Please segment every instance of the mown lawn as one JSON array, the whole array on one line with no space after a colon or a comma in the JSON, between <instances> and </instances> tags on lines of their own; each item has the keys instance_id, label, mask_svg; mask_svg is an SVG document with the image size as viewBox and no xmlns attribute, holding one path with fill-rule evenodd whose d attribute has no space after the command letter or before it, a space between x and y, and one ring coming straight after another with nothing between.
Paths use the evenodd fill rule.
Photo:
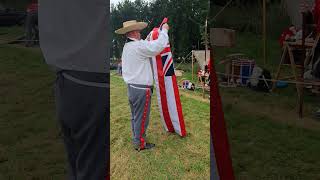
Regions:
<instances>
[{"instance_id":1,"label":"mown lawn","mask_svg":"<svg viewBox=\"0 0 320 180\"><path fill-rule=\"evenodd\" d=\"M63 146L59 131L58 124L55 118L55 110L53 92L54 76L45 64L42 56L40 50L35 48L29 49L23 47L12 45L2 45L0 48L0 180L6 180L10 179L17 180L46 179L64 179L65 175L65 158Z\"/></svg>"},{"instance_id":2,"label":"mown lawn","mask_svg":"<svg viewBox=\"0 0 320 180\"><path fill-rule=\"evenodd\" d=\"M209 147L210 138L209 107L209 101L202 100L199 94L189 94L183 91L181 93L181 98L188 137L182 138L173 134L166 133L161 124L156 99L156 94L153 95L150 122L147 134L149 141L156 144L156 149L149 151L136 152L131 145L131 135L130 112L127 97L127 92L126 87L121 77L113 74L111 77L111 165L111 179L140 179L144 177L147 179L208 179L210 166Z\"/></svg>"},{"instance_id":3,"label":"mown lawn","mask_svg":"<svg viewBox=\"0 0 320 180\"><path fill-rule=\"evenodd\" d=\"M320 122L312 118L312 112L319 107L319 98L306 93L305 100L305 116L303 120L298 119L295 110L296 101L294 87L290 86L289 88L280 90L272 94L256 92L246 88L221 88L226 121L230 140L233 164L237 179L254 180L259 179L308 180L320 179ZM0 180L37 180L48 179L59 180L65 178L65 155L58 124L55 118L55 111L53 93L54 75L45 64L39 48L26 48L16 45L0 45ZM181 91L181 95L189 137L183 138L165 133L160 123L155 94L152 101L152 117L148 131L150 141L156 143L157 147L152 151L138 153L132 150L130 136L129 107L127 103L126 89L120 76L112 76L111 80L111 171L113 179L135 179L149 176L154 179L164 179L170 175L170 179L208 179L209 171L209 101L201 98L201 92ZM239 38L239 46L233 49L216 51L217 59L230 52L243 52L252 56L262 65L259 50L260 40L254 36L242 34ZM276 49L270 47L270 62L276 62L279 54ZM271 45L275 47L277 42L270 40ZM191 79L189 74L186 79ZM269 64L270 68L275 64Z\"/></svg>"},{"instance_id":4,"label":"mown lawn","mask_svg":"<svg viewBox=\"0 0 320 180\"><path fill-rule=\"evenodd\" d=\"M248 88L220 88L224 108L225 118L227 123L234 169L238 179L282 179L286 180L295 179L320 179L320 121L313 117L313 112L319 108L319 97L306 91L304 98L304 118L299 120L296 108L297 100L295 86L290 84L288 88L282 89L278 89L272 93L265 93L253 91ZM232 53L243 53L256 60L258 66L266 68L272 73L273 77L279 62L281 50L276 39L268 39L267 45L267 64L263 64L261 37L247 33L238 33L236 46L232 48L215 48L215 62L217 63L226 55ZM216 65L217 71L223 72L224 70L222 65ZM284 74L290 73L289 68L284 69Z\"/></svg>"}]
</instances>

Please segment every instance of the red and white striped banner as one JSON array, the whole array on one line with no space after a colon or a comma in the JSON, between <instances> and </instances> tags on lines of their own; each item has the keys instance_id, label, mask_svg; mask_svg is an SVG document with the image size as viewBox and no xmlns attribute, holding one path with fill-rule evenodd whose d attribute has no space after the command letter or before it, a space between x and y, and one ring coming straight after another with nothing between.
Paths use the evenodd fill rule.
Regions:
<instances>
[{"instance_id":1,"label":"red and white striped banner","mask_svg":"<svg viewBox=\"0 0 320 180\"><path fill-rule=\"evenodd\" d=\"M166 48L158 55L152 58L152 62L155 82L157 94L158 104L159 106L161 119L165 129L169 132L175 132L183 137L186 136L186 132L181 103L179 93L176 76L175 76L173 63L172 52L171 54L170 44L168 44ZM150 40L156 40L159 35L159 28L154 28L150 35Z\"/></svg>"},{"instance_id":2,"label":"red and white striped banner","mask_svg":"<svg viewBox=\"0 0 320 180\"><path fill-rule=\"evenodd\" d=\"M230 149L228 137L227 129L225 121L221 98L219 91L217 74L216 73L213 60L213 53L211 53L211 60L212 60L210 68L210 76L211 80L210 89L210 121L211 139L211 143L213 146L211 149L211 179L216 180L234 180L235 178L232 164L232 160L230 154Z\"/></svg>"}]
</instances>

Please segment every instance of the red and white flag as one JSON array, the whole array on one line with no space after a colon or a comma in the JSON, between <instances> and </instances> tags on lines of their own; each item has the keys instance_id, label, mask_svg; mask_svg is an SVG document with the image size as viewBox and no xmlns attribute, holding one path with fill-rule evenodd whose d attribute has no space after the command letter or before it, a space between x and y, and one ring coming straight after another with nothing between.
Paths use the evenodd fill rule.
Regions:
<instances>
[{"instance_id":1,"label":"red and white flag","mask_svg":"<svg viewBox=\"0 0 320 180\"><path fill-rule=\"evenodd\" d=\"M158 55L152 58L152 63L157 94L158 104L160 110L160 114L162 122L166 131L171 132L175 132L183 137L186 136L186 132L181 103L179 93L176 76L174 70L173 59L171 51L170 44L168 44L166 48ZM149 40L156 40L159 35L159 28L154 28L152 32L150 33ZM168 19L165 19L162 24L166 21Z\"/></svg>"}]
</instances>

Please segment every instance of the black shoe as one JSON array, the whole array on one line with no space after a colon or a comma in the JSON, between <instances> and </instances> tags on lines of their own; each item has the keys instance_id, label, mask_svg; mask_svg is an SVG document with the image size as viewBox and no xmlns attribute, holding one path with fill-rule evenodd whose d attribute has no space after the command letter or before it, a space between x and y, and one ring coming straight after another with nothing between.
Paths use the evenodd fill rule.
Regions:
<instances>
[{"instance_id":1,"label":"black shoe","mask_svg":"<svg viewBox=\"0 0 320 180\"><path fill-rule=\"evenodd\" d=\"M151 143L146 143L144 147L145 148L136 147L135 150L137 150L139 152L143 150L146 150L151 149L155 147L155 144Z\"/></svg>"}]
</instances>

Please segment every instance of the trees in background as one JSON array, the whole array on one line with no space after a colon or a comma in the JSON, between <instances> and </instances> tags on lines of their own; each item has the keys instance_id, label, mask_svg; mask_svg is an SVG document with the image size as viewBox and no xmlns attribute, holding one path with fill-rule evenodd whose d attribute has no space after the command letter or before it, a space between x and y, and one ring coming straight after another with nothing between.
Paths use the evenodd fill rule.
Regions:
<instances>
[{"instance_id":1,"label":"trees in background","mask_svg":"<svg viewBox=\"0 0 320 180\"><path fill-rule=\"evenodd\" d=\"M150 23L147 29L143 31L143 38L155 27L159 25L164 17L169 17L169 24L171 28L169 34L173 53L175 57L184 57L193 49L204 49L203 38L205 29L204 26L206 17L208 13L208 0L200 0L196 1L192 0L155 0L151 2L146 2L142 0L136 0L133 2L126 0L118 4L111 6L111 24L113 45L111 53L115 57L120 57L122 48L125 40L122 36L117 35L113 32L122 26L122 22L135 19L139 21L144 21Z\"/></svg>"},{"instance_id":2,"label":"trees in background","mask_svg":"<svg viewBox=\"0 0 320 180\"><path fill-rule=\"evenodd\" d=\"M215 20L211 22L214 27L220 27L233 29L237 31L237 33L252 33L261 36L262 30L262 6L263 0L233 0L231 4L226 8L224 10ZM290 20L285 11L281 0L266 0L267 6L267 30L268 38L278 39L283 29L290 25ZM210 13L213 18L223 7L229 0L215 0L212 5Z\"/></svg>"},{"instance_id":3,"label":"trees in background","mask_svg":"<svg viewBox=\"0 0 320 180\"><path fill-rule=\"evenodd\" d=\"M13 8L14 8L18 10L25 10L27 5L27 4L31 2L31 0L0 0L0 5L1 3L4 7Z\"/></svg>"}]
</instances>

